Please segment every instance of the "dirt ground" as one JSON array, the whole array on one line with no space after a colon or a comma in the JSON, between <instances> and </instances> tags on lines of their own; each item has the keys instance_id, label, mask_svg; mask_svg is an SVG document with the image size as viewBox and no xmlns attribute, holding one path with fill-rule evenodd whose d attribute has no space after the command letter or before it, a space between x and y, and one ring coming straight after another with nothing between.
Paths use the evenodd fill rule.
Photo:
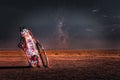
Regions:
<instances>
[{"instance_id":1,"label":"dirt ground","mask_svg":"<svg viewBox=\"0 0 120 80\"><path fill-rule=\"evenodd\" d=\"M46 69L41 66L40 68L29 68L24 52L23 52L19 50L1 50L0 53L0 80L120 80L120 55L119 50L48 50L47 53L49 61L49 68Z\"/></svg>"}]
</instances>

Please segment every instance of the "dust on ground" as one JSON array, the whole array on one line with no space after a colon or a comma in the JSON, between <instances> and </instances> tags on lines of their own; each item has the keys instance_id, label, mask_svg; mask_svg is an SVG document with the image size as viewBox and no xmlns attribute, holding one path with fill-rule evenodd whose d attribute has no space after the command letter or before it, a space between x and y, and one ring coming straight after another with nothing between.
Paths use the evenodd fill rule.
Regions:
<instances>
[{"instance_id":1,"label":"dust on ground","mask_svg":"<svg viewBox=\"0 0 120 80\"><path fill-rule=\"evenodd\" d=\"M29 68L24 52L23 52L19 50L6 50L8 51L3 50L1 51L0 52L0 80L119 80L120 78L120 61L119 50L109 51L111 50L100 50L102 51L96 50L57 50L51 50L47 51L47 53L49 60L49 68L46 68L46 69L42 67L38 68Z\"/></svg>"}]
</instances>

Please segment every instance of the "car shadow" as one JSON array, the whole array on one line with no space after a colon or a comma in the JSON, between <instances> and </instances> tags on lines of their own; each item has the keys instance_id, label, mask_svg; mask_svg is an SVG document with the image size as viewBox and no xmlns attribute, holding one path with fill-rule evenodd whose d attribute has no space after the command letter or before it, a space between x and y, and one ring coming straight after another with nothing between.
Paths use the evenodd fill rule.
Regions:
<instances>
[{"instance_id":1,"label":"car shadow","mask_svg":"<svg viewBox=\"0 0 120 80\"><path fill-rule=\"evenodd\" d=\"M20 69L27 68L31 68L31 66L0 66L0 69Z\"/></svg>"}]
</instances>

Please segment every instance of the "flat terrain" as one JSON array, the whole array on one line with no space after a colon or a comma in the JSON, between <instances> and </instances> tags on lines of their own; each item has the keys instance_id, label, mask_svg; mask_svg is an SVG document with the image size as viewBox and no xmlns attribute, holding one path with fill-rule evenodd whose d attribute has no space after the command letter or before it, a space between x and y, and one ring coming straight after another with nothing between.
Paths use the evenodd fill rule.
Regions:
<instances>
[{"instance_id":1,"label":"flat terrain","mask_svg":"<svg viewBox=\"0 0 120 80\"><path fill-rule=\"evenodd\" d=\"M120 50L48 50L47 53L49 60L49 68L46 69L42 67L40 68L29 68L24 52L23 52L20 50L1 50L0 53L0 80L120 80Z\"/></svg>"}]
</instances>

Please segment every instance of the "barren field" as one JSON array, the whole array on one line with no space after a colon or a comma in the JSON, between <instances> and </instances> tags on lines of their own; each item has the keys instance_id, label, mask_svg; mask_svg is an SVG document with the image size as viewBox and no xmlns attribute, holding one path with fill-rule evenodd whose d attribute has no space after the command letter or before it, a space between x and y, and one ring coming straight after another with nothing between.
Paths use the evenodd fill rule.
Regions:
<instances>
[{"instance_id":1,"label":"barren field","mask_svg":"<svg viewBox=\"0 0 120 80\"><path fill-rule=\"evenodd\" d=\"M0 80L120 80L120 50L48 50L47 53L49 61L49 68L46 69L41 66L40 68L30 68L28 65L24 52L23 52L20 50L0 50Z\"/></svg>"}]
</instances>

